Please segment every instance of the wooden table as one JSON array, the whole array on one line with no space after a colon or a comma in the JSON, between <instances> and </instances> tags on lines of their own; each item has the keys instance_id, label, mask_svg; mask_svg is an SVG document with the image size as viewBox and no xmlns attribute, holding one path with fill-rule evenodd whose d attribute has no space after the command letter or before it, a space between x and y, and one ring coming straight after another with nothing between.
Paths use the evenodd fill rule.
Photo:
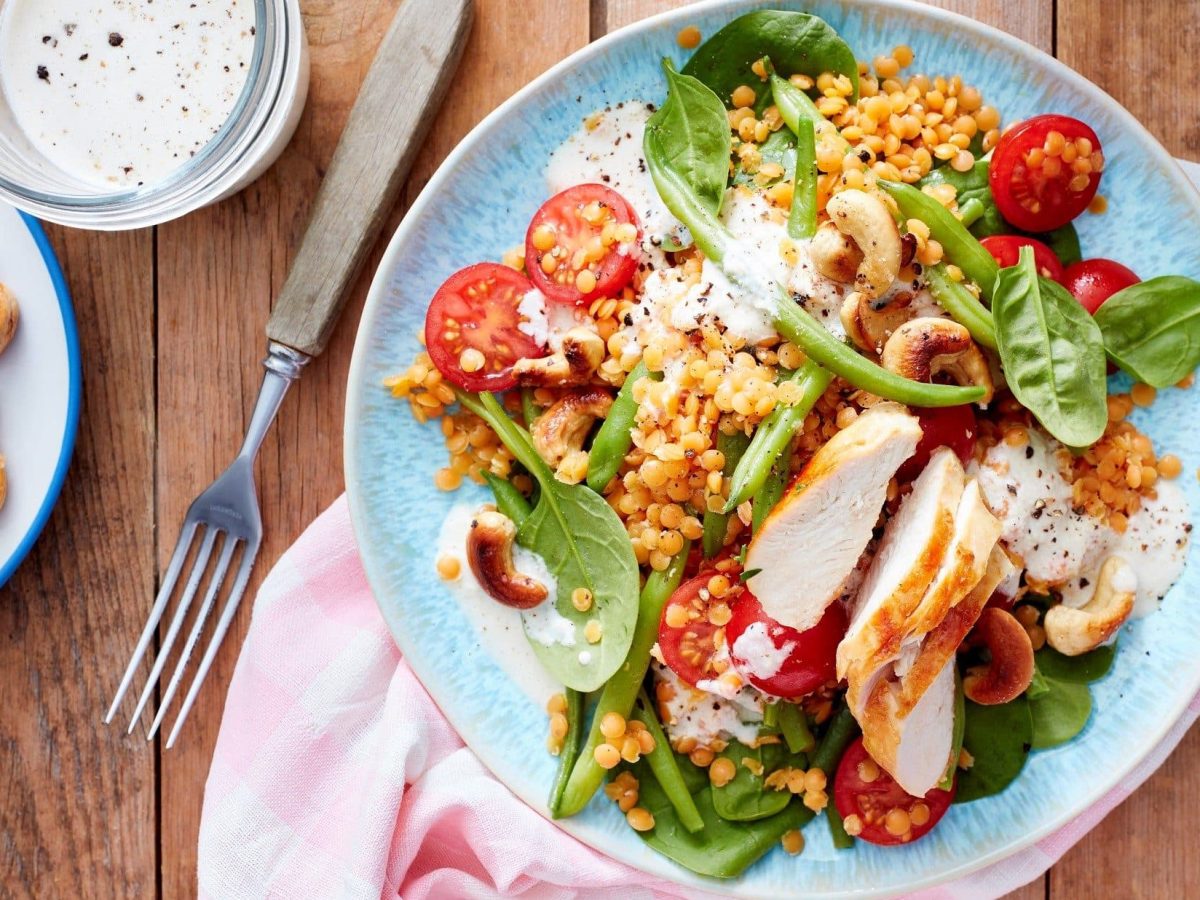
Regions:
<instances>
[{"instance_id":1,"label":"wooden table","mask_svg":"<svg viewBox=\"0 0 1200 900\"><path fill-rule=\"evenodd\" d=\"M293 143L276 166L253 186L224 203L159 228L118 235L50 229L75 298L83 353L85 397L77 450L63 496L35 551L0 596L0 729L4 774L0 796L0 893L13 896L188 897L195 893L196 840L204 783L228 682L251 612L244 604L178 746L170 752L100 722L144 619L188 501L228 463L240 442L260 380L264 324L305 225L307 210L365 72L398 0L308 0L302 3L312 52L312 81L307 110ZM1200 5L1192 0L940 0L1056 55L1122 101L1177 155L1200 157L1200 94L1189 80L1200 51ZM584 44L626 23L679 4L671 0L476 0L476 21L457 84L405 191L405 205L415 197L442 158L478 119L534 76ZM1200 880L1200 856L1191 850L1200 816L1190 803L1200 795L1200 733L1194 731L1155 777L1020 897L1185 896ZM258 465L266 537L252 590L300 531L343 490L341 434L346 375L368 271L326 355L313 363L287 399ZM861 55L891 49L856 48Z\"/></svg>"}]
</instances>

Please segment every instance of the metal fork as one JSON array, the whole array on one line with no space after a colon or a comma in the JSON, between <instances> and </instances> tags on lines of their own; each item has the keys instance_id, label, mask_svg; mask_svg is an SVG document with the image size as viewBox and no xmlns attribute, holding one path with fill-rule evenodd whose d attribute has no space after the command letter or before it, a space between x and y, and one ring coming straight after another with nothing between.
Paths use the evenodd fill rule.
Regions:
<instances>
[{"instance_id":1,"label":"metal fork","mask_svg":"<svg viewBox=\"0 0 1200 900\"><path fill-rule=\"evenodd\" d=\"M131 733L151 699L191 607L204 584L203 598L147 735L148 741L156 735L185 675L189 660L221 595L239 547L242 553L220 616L167 739L166 748L173 746L209 671L246 589L262 540L262 526L253 473L254 459L287 391L309 360L324 350L338 316L395 200L446 91L465 42L472 16L471 0L405 0L395 15L361 89L317 197L304 239L267 325L268 347L263 383L241 449L228 469L192 502L159 590L104 722L113 720L161 623L198 535L200 545L128 728ZM219 539L221 547L211 574L208 569Z\"/></svg>"}]
</instances>

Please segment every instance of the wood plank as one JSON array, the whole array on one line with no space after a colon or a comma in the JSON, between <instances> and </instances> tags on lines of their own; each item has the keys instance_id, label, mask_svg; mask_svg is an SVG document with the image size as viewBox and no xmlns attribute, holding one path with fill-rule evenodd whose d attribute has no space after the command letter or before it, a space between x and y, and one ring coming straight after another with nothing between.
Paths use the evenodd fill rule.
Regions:
<instances>
[{"instance_id":1,"label":"wood plank","mask_svg":"<svg viewBox=\"0 0 1200 900\"><path fill-rule=\"evenodd\" d=\"M260 377L264 325L305 225L308 208L366 71L399 0L379 0L351 5L329 0L302 3L312 51L312 88L299 132L280 163L245 193L160 231L160 354L164 362L160 388L160 471L163 481L158 508L164 543L171 541L188 502L233 456L250 413ZM342 492L341 439L346 377L357 323L370 277L402 212L468 128L529 80L587 41L587 7L561 11L549 0L517 5L498 0L476 0L476 19L456 84L413 170L400 208L393 213L324 355L313 362L286 401L258 462L266 538L252 589L309 522ZM223 706L224 694L250 615L250 603L242 607L180 744L162 757L163 896L188 897L195 892L195 847L202 790ZM531 23L544 22L544 31L531 40ZM197 440L195 421L203 421L203 439ZM159 547L162 565L171 547Z\"/></svg>"},{"instance_id":2,"label":"wood plank","mask_svg":"<svg viewBox=\"0 0 1200 900\"><path fill-rule=\"evenodd\" d=\"M148 231L106 235L51 227L50 233L73 294L82 350L84 402L72 467L57 507L33 552L0 595L0 743L5 761L0 787L1 891L6 897L76 896L83 886L101 896L152 897L156 879L155 797L156 763L155 750L120 727L100 724L152 600L155 576L152 535L154 402L152 234Z\"/></svg>"},{"instance_id":3,"label":"wood plank","mask_svg":"<svg viewBox=\"0 0 1200 900\"><path fill-rule=\"evenodd\" d=\"M1058 0L1058 57L1121 101L1175 155L1200 159L1200 95L1186 87L1192 60L1200 50L1200 6L1188 0L1126 0L1105 4L1103 15L1098 15L1095 5L1084 0ZM1200 737L1194 729L1162 768L1137 793L1114 811L1057 865L1051 882L1052 896L1066 898L1094 896L1147 897L1190 896L1200 880L1200 858L1189 850L1200 827L1200 811L1191 800L1200 795Z\"/></svg>"},{"instance_id":4,"label":"wood plank","mask_svg":"<svg viewBox=\"0 0 1200 900\"><path fill-rule=\"evenodd\" d=\"M1052 44L1052 27L1051 4L1046 0L934 0L932 4L968 15L1006 31L1049 52ZM594 0L593 25L593 38L642 18L683 5L675 0ZM1009 900L1044 900L1047 889L1047 878L1040 878L1007 896ZM931 71L936 69L935 60L925 63ZM859 53L866 54L871 48L856 48ZM986 85L980 86L986 93Z\"/></svg>"}]
</instances>

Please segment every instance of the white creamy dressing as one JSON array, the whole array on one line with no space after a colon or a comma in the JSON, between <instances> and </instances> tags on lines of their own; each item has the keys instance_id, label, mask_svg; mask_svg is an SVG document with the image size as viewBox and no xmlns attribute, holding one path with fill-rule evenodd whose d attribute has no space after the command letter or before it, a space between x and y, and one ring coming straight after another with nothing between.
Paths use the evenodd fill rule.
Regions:
<instances>
[{"instance_id":1,"label":"white creamy dressing","mask_svg":"<svg viewBox=\"0 0 1200 900\"><path fill-rule=\"evenodd\" d=\"M769 625L764 621L754 621L742 632L732 646L735 667L747 676L763 680L775 677L796 647L795 642L789 641L777 646L769 631Z\"/></svg>"},{"instance_id":2,"label":"white creamy dressing","mask_svg":"<svg viewBox=\"0 0 1200 900\"><path fill-rule=\"evenodd\" d=\"M163 0L156 4L134 0L12 0L0 11L0 86L18 124L33 146L58 168L80 180L106 189L159 183L200 151L230 118L246 82L253 54L255 17L253 0Z\"/></svg>"},{"instance_id":3,"label":"white creamy dressing","mask_svg":"<svg viewBox=\"0 0 1200 900\"><path fill-rule=\"evenodd\" d=\"M478 637L477 652L496 665L533 701L541 706L553 694L561 692L562 688L545 670L532 649L526 636L530 612L525 612L526 626L522 628L522 616L518 611L500 604L485 593L472 573L465 556L466 541L474 511L468 504L456 504L447 514L437 538L435 560L444 556L456 558L461 564L460 576L452 581L440 581L454 597ZM563 637L562 628L552 623L552 616L571 622L558 614L552 601L548 600L536 607L535 612L547 608L545 634L551 637ZM526 573L535 574L532 566L543 562L537 557L537 563L518 554L525 552L517 548L513 559ZM569 637L574 641L573 629Z\"/></svg>"},{"instance_id":4,"label":"white creamy dressing","mask_svg":"<svg viewBox=\"0 0 1200 900\"><path fill-rule=\"evenodd\" d=\"M705 746L713 740L734 738L744 743L753 744L757 739L762 718L763 702L762 695L751 687L745 688L729 699L699 690L684 682L668 667L654 660L652 666L656 680L672 685L674 695L666 702L668 717L663 724L669 736L674 739L691 736Z\"/></svg>"},{"instance_id":5,"label":"white creamy dressing","mask_svg":"<svg viewBox=\"0 0 1200 900\"><path fill-rule=\"evenodd\" d=\"M553 352L561 351L564 335L573 328L584 327L591 331L596 331L595 321L587 312L587 308L548 301L540 290L532 289L524 294L516 309L523 320L518 323L518 330L528 335L539 345L546 346Z\"/></svg>"},{"instance_id":6,"label":"white creamy dressing","mask_svg":"<svg viewBox=\"0 0 1200 900\"><path fill-rule=\"evenodd\" d=\"M1160 480L1155 499L1143 498L1141 510L1129 517L1125 534L1120 534L1096 517L1072 509L1072 488L1062 471L1069 463L1069 452L1056 442L1031 429L1026 447L1014 447L1001 443L991 448L977 472L988 506L1004 523L1001 538L1009 550L1021 557L1028 576L1061 588L1064 602L1077 607L1091 599L1097 574L1105 559L1116 554L1126 561L1138 579L1134 616L1141 616L1156 609L1159 600L1178 578L1184 566L1191 527L1188 505L1178 486Z\"/></svg>"},{"instance_id":7,"label":"white creamy dressing","mask_svg":"<svg viewBox=\"0 0 1200 900\"><path fill-rule=\"evenodd\" d=\"M619 103L588 116L581 127L568 138L551 156L546 172L547 185L554 194L580 183L601 183L619 193L633 207L642 230L643 269L656 269L668 265L661 245L665 239L683 245L691 244L691 239L685 227L677 221L660 199L647 168L642 150L643 131L653 110L644 102L631 100Z\"/></svg>"}]
</instances>

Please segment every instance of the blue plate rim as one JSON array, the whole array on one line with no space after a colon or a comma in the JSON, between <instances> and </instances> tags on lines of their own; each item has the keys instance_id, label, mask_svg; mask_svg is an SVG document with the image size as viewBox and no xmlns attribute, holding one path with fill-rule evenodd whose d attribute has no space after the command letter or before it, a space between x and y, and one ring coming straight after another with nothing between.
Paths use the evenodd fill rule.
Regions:
<instances>
[{"instance_id":1,"label":"blue plate rim","mask_svg":"<svg viewBox=\"0 0 1200 900\"><path fill-rule=\"evenodd\" d=\"M370 339L370 325L387 301L389 275L411 231L462 160L469 156L497 121L523 106L528 99L567 70L586 64L630 35L723 9L731 15L773 5L762 0L703 0L630 23L577 50L529 82L481 120L445 158L406 213L379 262L362 311L348 375L343 442L346 485L351 522L368 582L372 587L386 583L380 562L371 558L364 497L357 490L360 478L357 462L356 410L361 409ZM995 42L1018 56L1025 57L1109 109L1125 129L1138 133L1154 155L1155 168L1169 178L1173 187L1200 202L1200 191L1160 141L1115 98L1050 54L1003 31L962 14L910 0L836 0L866 13L874 9L905 11ZM1011 843L968 862L905 884L905 892L949 884L1013 856L1061 829L1117 787L1165 738L1200 689L1200 668L1193 671L1189 690L1173 704L1158 730L1147 738L1144 751L1111 766L1106 783L1085 804L1065 807L1055 816ZM740 896L741 879L717 883L694 876L663 858L668 867L650 869L639 861L601 851L625 864L684 885L725 891ZM394 640L410 664L421 657L415 642L408 640L402 621L377 600ZM432 689L430 697L488 769L496 775L487 742L468 741L469 723L459 723L454 712L440 706ZM585 831L570 819L552 819L540 805L529 802L535 811L586 844ZM891 889L850 889L835 896L872 897L891 896ZM421 681L420 664L411 666Z\"/></svg>"},{"instance_id":2,"label":"blue plate rim","mask_svg":"<svg viewBox=\"0 0 1200 900\"><path fill-rule=\"evenodd\" d=\"M63 439L50 486L29 528L15 550L0 568L0 587L4 586L27 556L43 530L60 495L73 455L80 415L82 390L82 367L77 324L67 283L56 254L40 221L22 210L17 210L37 246L54 288L63 324L68 356L69 380L68 403Z\"/></svg>"}]
</instances>

